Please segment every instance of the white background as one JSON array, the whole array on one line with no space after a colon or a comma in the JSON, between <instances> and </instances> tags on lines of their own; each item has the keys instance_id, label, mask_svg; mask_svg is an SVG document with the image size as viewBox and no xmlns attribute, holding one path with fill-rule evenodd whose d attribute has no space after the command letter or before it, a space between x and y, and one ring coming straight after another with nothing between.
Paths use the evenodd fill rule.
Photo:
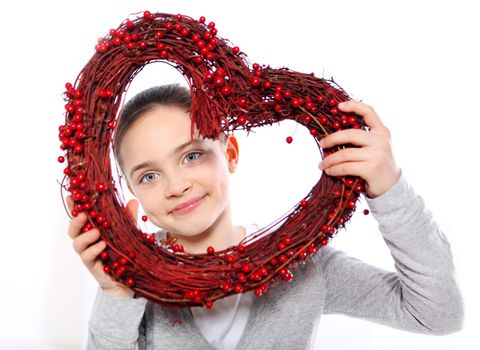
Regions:
<instances>
[{"instance_id":1,"label":"white background","mask_svg":"<svg viewBox=\"0 0 480 350\"><path fill-rule=\"evenodd\" d=\"M479 327L478 248L480 244L478 224L479 197L478 162L479 98L478 5L473 1L291 1L287 2L237 1L83 1L5 1L0 5L1 115L1 248L0 349L84 349L88 322L97 286L74 251L67 233L68 217L63 207L59 183L63 167L55 160L60 154L57 127L64 122L62 93L66 82L74 79L93 54L97 38L106 34L131 14L141 11L182 13L198 19L202 15L217 24L218 35L228 39L247 53L250 61L333 78L352 96L372 105L392 133L395 157L413 187L424 199L450 241L466 306L465 330L452 335L440 337L413 334L342 316L322 316L316 340L317 349L473 349ZM317 165L320 159L311 136L301 127L284 123L245 137L238 133L241 163L233 179L235 220L241 224L256 221L267 223L284 213L312 187L320 175ZM361 214L367 203L362 199L352 220L333 242L334 246L377 266L393 270L392 259L372 216ZM159 62L156 68L134 80L135 89L168 82L178 72ZM293 134L294 142L287 146L284 139ZM160 74L162 67L168 67L166 74Z\"/></svg>"}]
</instances>

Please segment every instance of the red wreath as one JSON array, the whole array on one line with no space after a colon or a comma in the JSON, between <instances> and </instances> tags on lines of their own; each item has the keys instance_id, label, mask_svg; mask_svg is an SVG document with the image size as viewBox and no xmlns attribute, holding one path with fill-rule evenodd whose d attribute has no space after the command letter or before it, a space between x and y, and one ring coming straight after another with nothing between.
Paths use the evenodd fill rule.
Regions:
<instances>
[{"instance_id":1,"label":"red wreath","mask_svg":"<svg viewBox=\"0 0 480 350\"><path fill-rule=\"evenodd\" d=\"M317 145L321 138L340 129L365 128L363 117L352 113L340 113L336 104L350 98L335 82L284 68L276 69L254 63L251 70L246 56L240 49L219 36L214 22L206 24L204 16L197 21L187 16L145 12L134 19L125 21L97 43L96 52L80 73L74 84L66 84L65 125L59 126L59 135L65 155L58 158L60 162L68 161L61 186L71 193L74 203L73 217L84 210L88 217L83 233L96 227L107 246L101 254L105 271L115 280L129 287L138 295L158 304L182 307L203 305L210 308L215 300L254 289L255 295L260 296L281 280L288 282L293 278L292 270L301 262L305 263L320 248L326 245L339 228L343 228L353 213L360 194L365 193L365 180L354 176L329 176L324 174L310 192L287 213L271 225L245 238L239 245L217 252L210 250L203 254L189 254L172 241L158 242L155 235L143 232L126 212L112 177L110 155L112 135L126 91L134 77L148 64L160 61L171 65L183 74L190 87L192 98L192 138L195 124L202 136L216 140L222 132L232 132L237 129L248 130L290 119L308 128ZM355 145L347 144L326 149L319 148L323 158L335 151Z\"/></svg>"}]
</instances>

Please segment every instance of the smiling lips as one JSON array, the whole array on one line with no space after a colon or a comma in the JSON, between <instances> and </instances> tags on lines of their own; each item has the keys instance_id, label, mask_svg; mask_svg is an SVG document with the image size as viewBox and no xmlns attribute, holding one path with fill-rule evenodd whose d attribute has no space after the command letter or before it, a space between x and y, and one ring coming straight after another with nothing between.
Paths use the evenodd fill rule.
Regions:
<instances>
[{"instance_id":1,"label":"smiling lips","mask_svg":"<svg viewBox=\"0 0 480 350\"><path fill-rule=\"evenodd\" d=\"M197 197L190 200L177 206L173 209L172 209L170 213L175 214L185 213L189 212L200 205L202 202L205 195L203 196Z\"/></svg>"}]
</instances>

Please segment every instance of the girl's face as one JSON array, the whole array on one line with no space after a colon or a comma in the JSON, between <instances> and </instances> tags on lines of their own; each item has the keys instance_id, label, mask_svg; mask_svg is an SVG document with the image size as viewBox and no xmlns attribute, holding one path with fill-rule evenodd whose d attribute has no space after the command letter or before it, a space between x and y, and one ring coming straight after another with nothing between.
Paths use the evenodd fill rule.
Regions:
<instances>
[{"instance_id":1,"label":"girl's face","mask_svg":"<svg viewBox=\"0 0 480 350\"><path fill-rule=\"evenodd\" d=\"M189 113L176 106L158 106L141 116L125 133L120 148L123 170L129 188L139 201L152 223L176 235L192 237L207 231L215 226L225 227L229 223L221 221L230 220L230 205L229 174L235 171L238 157L229 157L227 151L238 156L238 147L235 140L230 139L226 142L201 138L195 128L194 138L199 141L191 143L190 130L191 125ZM173 211L177 206L196 199L200 200L194 208L187 211Z\"/></svg>"}]
</instances>

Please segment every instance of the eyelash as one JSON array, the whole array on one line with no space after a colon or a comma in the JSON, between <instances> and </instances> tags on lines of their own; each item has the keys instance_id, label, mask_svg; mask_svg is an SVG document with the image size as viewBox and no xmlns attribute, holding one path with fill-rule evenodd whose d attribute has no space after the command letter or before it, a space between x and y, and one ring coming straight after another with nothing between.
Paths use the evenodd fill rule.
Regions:
<instances>
[{"instance_id":1,"label":"eyelash","mask_svg":"<svg viewBox=\"0 0 480 350\"><path fill-rule=\"evenodd\" d=\"M202 152L194 151L190 152L184 157L187 157L192 154L197 154L199 155L195 160L199 159L203 154ZM149 173L145 173L140 179L140 184L144 184L143 180L147 175L154 174L154 172L147 172ZM145 182L148 183L150 182Z\"/></svg>"}]
</instances>

